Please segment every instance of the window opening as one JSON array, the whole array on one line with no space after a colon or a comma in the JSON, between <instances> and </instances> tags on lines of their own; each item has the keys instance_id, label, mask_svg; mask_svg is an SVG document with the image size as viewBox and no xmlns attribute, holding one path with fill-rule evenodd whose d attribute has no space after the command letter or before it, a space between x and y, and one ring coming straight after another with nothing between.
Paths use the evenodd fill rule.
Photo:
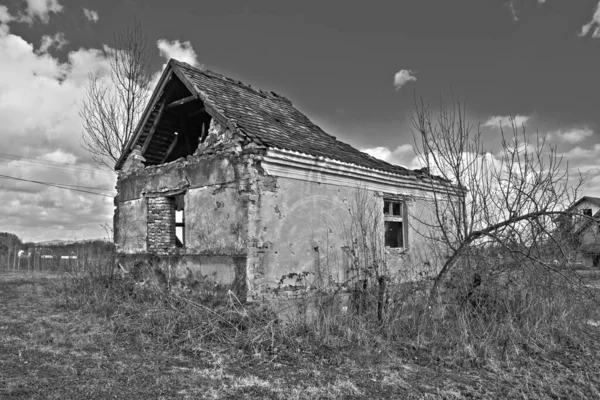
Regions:
<instances>
[{"instance_id":1,"label":"window opening","mask_svg":"<svg viewBox=\"0 0 600 400\"><path fill-rule=\"evenodd\" d=\"M586 216L591 217L592 215L592 209L586 208L588 209L583 209L583 215Z\"/></svg>"},{"instance_id":2,"label":"window opening","mask_svg":"<svg viewBox=\"0 0 600 400\"><path fill-rule=\"evenodd\" d=\"M183 194L175 196L175 242L177 247L185 247L185 225L184 202L184 195Z\"/></svg>"},{"instance_id":3,"label":"window opening","mask_svg":"<svg viewBox=\"0 0 600 400\"><path fill-rule=\"evenodd\" d=\"M395 248L401 248L405 247L405 232L403 207L404 203L400 201L384 200L384 215L385 245L386 247Z\"/></svg>"}]
</instances>

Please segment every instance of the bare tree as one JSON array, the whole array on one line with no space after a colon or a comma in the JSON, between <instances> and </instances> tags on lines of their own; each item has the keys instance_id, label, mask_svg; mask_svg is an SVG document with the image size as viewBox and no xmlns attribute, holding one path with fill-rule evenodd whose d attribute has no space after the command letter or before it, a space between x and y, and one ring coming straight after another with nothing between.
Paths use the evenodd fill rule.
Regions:
<instances>
[{"instance_id":1,"label":"bare tree","mask_svg":"<svg viewBox=\"0 0 600 400\"><path fill-rule=\"evenodd\" d=\"M385 299L385 295L390 274L386 261L383 225L382 206L375 195L362 187L357 187L349 204L349 224L343 224L342 232L344 233L345 249L351 260L349 275L354 282L354 293L358 296L355 300L358 313L365 311L367 290L370 286L376 285L377 318L380 323L383 319Z\"/></svg>"},{"instance_id":2,"label":"bare tree","mask_svg":"<svg viewBox=\"0 0 600 400\"><path fill-rule=\"evenodd\" d=\"M415 104L411 116L417 156L428 170L453 185L447 185L447 190L432 190L431 218L420 220L428 229L423 234L440 249L444 256L431 293L436 294L442 281L450 271L460 265L481 263L482 257L503 258L502 267L534 268L543 267L561 275L557 260L564 265L571 261L572 250L557 234L557 219L574 200L582 181L573 182L569 178L568 167L556 150L540 136L526 134L524 126L519 127L514 118L508 123L509 135L500 125L501 150L495 154L485 149L480 128L468 122L465 104L453 98L450 107L441 102L438 116L434 114L430 105L421 100ZM461 195L456 194L456 188L462 191Z\"/></svg>"},{"instance_id":3,"label":"bare tree","mask_svg":"<svg viewBox=\"0 0 600 400\"><path fill-rule=\"evenodd\" d=\"M152 81L149 53L145 37L140 24L136 22L119 33L115 34L112 47L105 47L104 51L110 68L110 74L108 79L99 73L90 73L88 78L85 97L80 106L80 115L83 122L84 132L82 138L82 145L90 154L95 162L113 169L115 164L132 136L150 95L150 89Z\"/></svg>"}]
</instances>

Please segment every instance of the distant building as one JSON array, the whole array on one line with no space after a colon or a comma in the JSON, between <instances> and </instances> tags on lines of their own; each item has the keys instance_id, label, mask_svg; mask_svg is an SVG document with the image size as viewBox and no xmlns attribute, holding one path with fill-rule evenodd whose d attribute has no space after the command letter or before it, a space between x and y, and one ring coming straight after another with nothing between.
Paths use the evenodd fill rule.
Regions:
<instances>
[{"instance_id":1,"label":"distant building","mask_svg":"<svg viewBox=\"0 0 600 400\"><path fill-rule=\"evenodd\" d=\"M566 210L573 214L564 220L563 229L568 231L578 252L580 253L582 261L586 266L593 267L600 267L600 197L583 196Z\"/></svg>"}]
</instances>

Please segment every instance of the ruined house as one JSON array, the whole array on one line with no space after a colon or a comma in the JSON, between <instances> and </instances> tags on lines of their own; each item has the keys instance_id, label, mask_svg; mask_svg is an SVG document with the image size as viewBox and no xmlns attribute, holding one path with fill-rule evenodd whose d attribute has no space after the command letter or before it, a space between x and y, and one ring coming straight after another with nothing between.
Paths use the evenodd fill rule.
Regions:
<instances>
[{"instance_id":1,"label":"ruined house","mask_svg":"<svg viewBox=\"0 0 600 400\"><path fill-rule=\"evenodd\" d=\"M172 59L164 71L132 139L116 165L119 176L115 201L114 236L121 262L128 265L144 257L156 257L168 263L170 273L204 275L233 288L242 298L253 299L277 283L287 274L320 271L320 278L340 282L348 279L348 264L353 261L342 230L349 217L348 208L358 186L374 197L381 217L381 233L390 270L401 272L415 262L417 249L422 244L409 215L425 210L425 200L432 187L432 177L422 170L411 170L376 159L329 135L313 123L284 96L254 88L231 78Z\"/></svg>"},{"instance_id":2,"label":"ruined house","mask_svg":"<svg viewBox=\"0 0 600 400\"><path fill-rule=\"evenodd\" d=\"M570 239L572 240L578 253L578 258L581 263L587 267L600 267L600 197L583 196L569 207L565 212L570 213L566 219L562 217L562 229L568 231Z\"/></svg>"}]
</instances>

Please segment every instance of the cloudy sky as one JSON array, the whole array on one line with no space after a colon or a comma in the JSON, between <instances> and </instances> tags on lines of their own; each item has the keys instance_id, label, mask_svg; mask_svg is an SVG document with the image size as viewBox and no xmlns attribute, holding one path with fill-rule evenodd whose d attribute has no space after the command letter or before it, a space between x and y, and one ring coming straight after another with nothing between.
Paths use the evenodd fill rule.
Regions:
<instances>
[{"instance_id":1,"label":"cloudy sky","mask_svg":"<svg viewBox=\"0 0 600 400\"><path fill-rule=\"evenodd\" d=\"M80 145L82 130L78 110L88 71L106 72L104 46L111 43L113 32L124 29L134 18L141 22L152 50L153 71L159 73L168 58L173 57L208 68L256 86L283 94L326 131L361 149L386 160L414 166L408 111L416 95L434 101L451 90L468 103L470 120L480 125L491 151L497 150L499 126L511 114L527 125L527 132L545 134L569 163L571 169L587 176L585 194L600 196L600 6L597 0L405 0L399 1L309 0L286 2L279 0L227 1L190 1L126 0L121 2L58 0L3 0L0 14L0 231L13 231L26 240L105 238L104 224L111 224L115 178L114 172L95 166ZM60 187L9 179L4 176L56 184Z\"/></svg>"}]
</instances>

